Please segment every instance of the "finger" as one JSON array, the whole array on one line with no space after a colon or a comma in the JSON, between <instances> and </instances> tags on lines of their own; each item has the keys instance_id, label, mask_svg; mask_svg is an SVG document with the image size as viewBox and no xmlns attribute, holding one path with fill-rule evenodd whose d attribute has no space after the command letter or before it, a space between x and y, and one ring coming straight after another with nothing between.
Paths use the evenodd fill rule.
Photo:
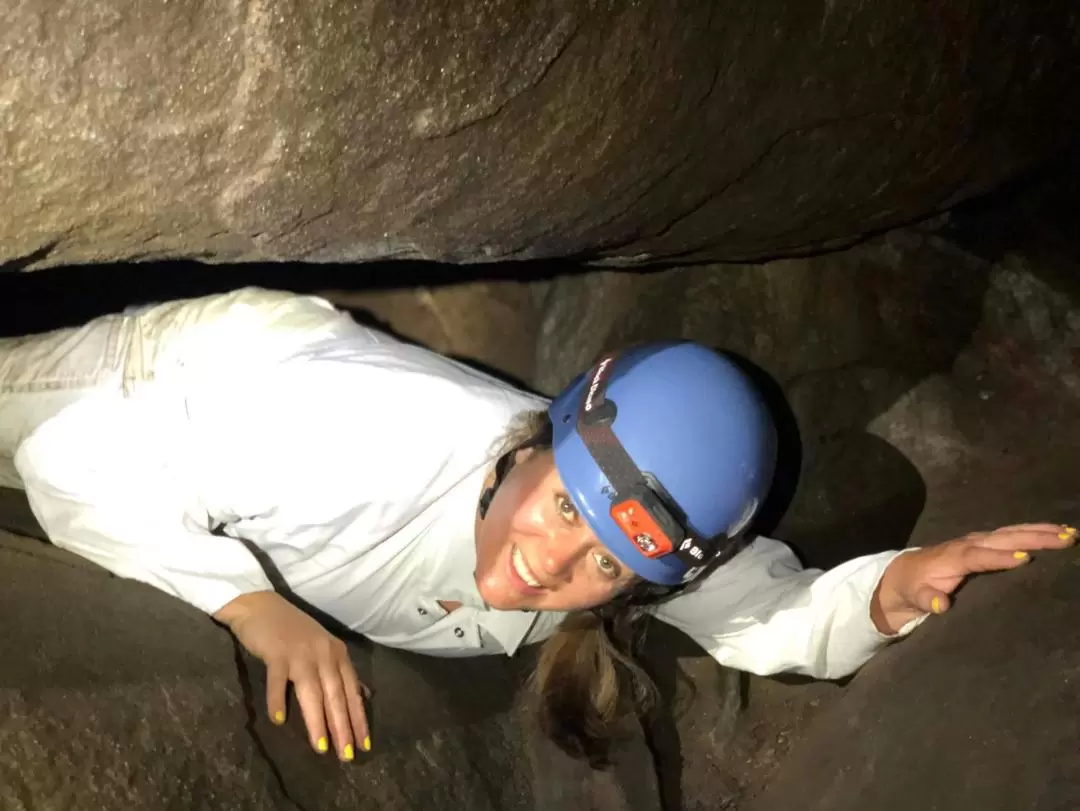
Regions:
<instances>
[{"instance_id":1,"label":"finger","mask_svg":"<svg viewBox=\"0 0 1080 811\"><path fill-rule=\"evenodd\" d=\"M992 534L1004 532L1028 532L1043 533L1043 532L1056 534L1061 532L1065 529L1064 525L1057 523L1051 523L1041 522L1039 523L1025 523L1005 526L995 529Z\"/></svg>"},{"instance_id":2,"label":"finger","mask_svg":"<svg viewBox=\"0 0 1080 811\"><path fill-rule=\"evenodd\" d=\"M967 574L975 573L1010 570L1021 566L1030 561L1030 554L1023 550L998 549L984 546L970 546L965 549L962 559L962 566Z\"/></svg>"},{"instance_id":3,"label":"finger","mask_svg":"<svg viewBox=\"0 0 1080 811\"><path fill-rule=\"evenodd\" d=\"M348 706L339 663L334 658L329 658L320 663L320 674L323 690L325 713L328 720L335 747L339 757L344 760L352 760L355 754L353 735L350 723Z\"/></svg>"},{"instance_id":4,"label":"finger","mask_svg":"<svg viewBox=\"0 0 1080 811\"><path fill-rule=\"evenodd\" d=\"M1023 528L1003 528L978 540L975 545L996 549L1019 550L1053 549L1072 545L1076 540L1077 533L1074 528L1061 525L1027 525Z\"/></svg>"},{"instance_id":5,"label":"finger","mask_svg":"<svg viewBox=\"0 0 1080 811\"><path fill-rule=\"evenodd\" d=\"M270 718L275 724L282 725L286 719L286 693L288 681L287 663L280 661L271 661L267 667L267 710Z\"/></svg>"},{"instance_id":6,"label":"finger","mask_svg":"<svg viewBox=\"0 0 1080 811\"><path fill-rule=\"evenodd\" d=\"M1026 523L998 527L990 531L972 532L957 540L962 543L970 543L993 546L999 548L1005 548L1011 542L1007 539L1021 537L1055 537L1069 528L1061 524L1039 523Z\"/></svg>"},{"instance_id":7,"label":"finger","mask_svg":"<svg viewBox=\"0 0 1080 811\"><path fill-rule=\"evenodd\" d=\"M358 741L360 750L366 752L371 750L370 728L366 718L366 712L362 695L370 695L370 691L360 682L350 661L346 660L341 666L343 685L344 683L349 716L356 741Z\"/></svg>"},{"instance_id":8,"label":"finger","mask_svg":"<svg viewBox=\"0 0 1080 811\"><path fill-rule=\"evenodd\" d=\"M913 602L917 608L924 612L936 614L941 614L947 611L951 606L951 602L949 596L945 593L929 586L924 586L915 593Z\"/></svg>"},{"instance_id":9,"label":"finger","mask_svg":"<svg viewBox=\"0 0 1080 811\"><path fill-rule=\"evenodd\" d=\"M292 677L298 702L302 712L312 747L319 753L326 753L330 747L327 737L323 692L318 672L314 665L304 664L294 669Z\"/></svg>"}]
</instances>

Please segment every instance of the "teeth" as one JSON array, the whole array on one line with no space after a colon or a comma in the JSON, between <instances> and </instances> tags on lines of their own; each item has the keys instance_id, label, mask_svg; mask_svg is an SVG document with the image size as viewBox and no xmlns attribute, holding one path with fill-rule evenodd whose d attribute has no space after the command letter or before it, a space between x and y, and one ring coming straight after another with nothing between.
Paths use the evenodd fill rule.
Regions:
<instances>
[{"instance_id":1,"label":"teeth","mask_svg":"<svg viewBox=\"0 0 1080 811\"><path fill-rule=\"evenodd\" d=\"M533 575L527 566L523 556L519 549L515 547L512 552L512 560L515 571L521 579L533 588L541 588L541 584Z\"/></svg>"}]
</instances>

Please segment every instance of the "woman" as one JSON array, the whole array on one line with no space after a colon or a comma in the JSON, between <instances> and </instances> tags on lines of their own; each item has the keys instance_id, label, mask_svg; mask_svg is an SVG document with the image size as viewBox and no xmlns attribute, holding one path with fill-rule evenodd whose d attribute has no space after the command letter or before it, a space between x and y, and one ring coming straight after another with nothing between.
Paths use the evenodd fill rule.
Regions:
<instances>
[{"instance_id":1,"label":"woman","mask_svg":"<svg viewBox=\"0 0 1080 811\"><path fill-rule=\"evenodd\" d=\"M630 651L636 622L648 613L683 630L723 665L763 674L793 672L830 679L850 674L882 647L949 607L949 596L968 574L1022 566L1031 550L1068 547L1077 531L1049 523L1007 527L931 547L861 557L826 572L802 570L787 546L745 533L773 475L773 428L758 395L737 369L719 355L692 343L654 343L605 358L551 403L436 354L363 327L320 298L247 288L95 319L82 327L0 342L0 483L22 487L50 540L120 575L150 584L211 614L267 665L267 711L276 723L285 721L287 685L291 682L314 749L348 760L371 748L360 684L342 642L297 605L311 606L378 643L440 656L512 654L522 645L545 642L532 683L547 730L567 750L596 760L607 729L627 694L618 689L627 676L638 700L647 693Z\"/></svg>"}]
</instances>

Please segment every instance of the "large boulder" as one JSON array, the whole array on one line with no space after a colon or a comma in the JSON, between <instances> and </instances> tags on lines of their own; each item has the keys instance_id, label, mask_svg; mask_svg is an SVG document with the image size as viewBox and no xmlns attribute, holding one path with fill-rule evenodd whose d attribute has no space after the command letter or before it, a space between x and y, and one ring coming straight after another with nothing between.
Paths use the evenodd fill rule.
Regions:
<instances>
[{"instance_id":1,"label":"large boulder","mask_svg":"<svg viewBox=\"0 0 1080 811\"><path fill-rule=\"evenodd\" d=\"M795 0L746 3L472 0L462 3L269 0L203 4L125 0L15 0L0 8L0 209L0 261L24 269L86 261L183 257L225 261L276 259L343 261L412 257L457 261L574 256L625 262L670 258L744 259L836 244L928 213L992 186L1047 154L1078 122L1079 22L1072 0L979 0L967 3L811 3Z\"/></svg>"},{"instance_id":2,"label":"large boulder","mask_svg":"<svg viewBox=\"0 0 1080 811\"><path fill-rule=\"evenodd\" d=\"M1080 636L1075 625L1080 599L1080 553L1072 551L1046 555L1019 572L971 583L951 612L869 663L835 704L818 716L760 796L742 808L746 811L862 811L907 811L911 808L1055 811L1080 807L1080 701L1075 680L1080 669Z\"/></svg>"}]
</instances>

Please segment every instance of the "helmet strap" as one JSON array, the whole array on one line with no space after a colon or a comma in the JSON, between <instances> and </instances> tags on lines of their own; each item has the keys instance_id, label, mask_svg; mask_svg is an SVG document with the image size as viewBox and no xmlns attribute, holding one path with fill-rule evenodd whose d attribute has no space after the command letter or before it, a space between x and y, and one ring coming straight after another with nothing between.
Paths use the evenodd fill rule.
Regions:
<instances>
[{"instance_id":1,"label":"helmet strap","mask_svg":"<svg viewBox=\"0 0 1080 811\"><path fill-rule=\"evenodd\" d=\"M496 493L517 462L517 453L547 443L539 438L534 438L518 445L501 456L495 464L494 474L494 482L481 493L478 505L478 511L481 519L485 518Z\"/></svg>"},{"instance_id":2,"label":"helmet strap","mask_svg":"<svg viewBox=\"0 0 1080 811\"><path fill-rule=\"evenodd\" d=\"M498 489L516 463L516 455L519 448L515 448L502 455L496 463L494 480L491 485L484 490L479 499L478 510L481 519L485 518L495 495Z\"/></svg>"}]
</instances>

